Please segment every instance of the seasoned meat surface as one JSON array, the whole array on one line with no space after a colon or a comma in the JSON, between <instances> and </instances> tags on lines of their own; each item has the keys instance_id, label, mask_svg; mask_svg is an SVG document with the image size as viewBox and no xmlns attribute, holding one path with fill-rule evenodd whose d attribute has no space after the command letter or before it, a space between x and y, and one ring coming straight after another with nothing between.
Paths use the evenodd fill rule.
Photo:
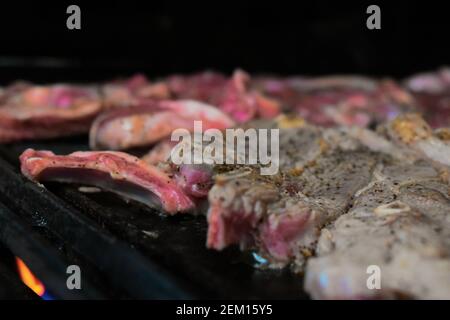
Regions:
<instances>
[{"instance_id":1,"label":"seasoned meat surface","mask_svg":"<svg viewBox=\"0 0 450 320\"><path fill-rule=\"evenodd\" d=\"M450 208L449 187L429 165L421 163L412 165L395 164L379 168L370 185L356 196L351 210L337 219L333 224L323 229L317 247L317 257L311 259L307 262L305 289L315 298L330 299L393 298L403 297L427 299L450 299ZM380 289L370 289L367 285L368 275L367 271L370 266L375 266L380 269L381 285Z\"/></svg>"}]
</instances>

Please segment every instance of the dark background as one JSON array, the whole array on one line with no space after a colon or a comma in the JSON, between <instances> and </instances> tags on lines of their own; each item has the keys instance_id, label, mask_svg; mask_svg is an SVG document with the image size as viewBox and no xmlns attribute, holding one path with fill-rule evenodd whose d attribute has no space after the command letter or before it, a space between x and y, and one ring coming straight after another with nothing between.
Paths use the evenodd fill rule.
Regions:
<instances>
[{"instance_id":1,"label":"dark background","mask_svg":"<svg viewBox=\"0 0 450 320\"><path fill-rule=\"evenodd\" d=\"M228 72L239 66L252 73L307 74L358 73L377 76L389 75L398 78L417 72L437 68L450 62L450 32L449 12L442 1L361 1L357 2L341 1L202 1L83 1L74 0L49 2L35 1L0 2L0 82L4 84L19 78L37 81L94 81L141 71L152 77L176 72L181 73L199 71L207 68ZM71 4L78 4L81 8L82 30L71 30L66 29L66 7ZM368 30L366 26L366 7L371 4L378 4L381 8L382 30Z\"/></svg>"}]
</instances>

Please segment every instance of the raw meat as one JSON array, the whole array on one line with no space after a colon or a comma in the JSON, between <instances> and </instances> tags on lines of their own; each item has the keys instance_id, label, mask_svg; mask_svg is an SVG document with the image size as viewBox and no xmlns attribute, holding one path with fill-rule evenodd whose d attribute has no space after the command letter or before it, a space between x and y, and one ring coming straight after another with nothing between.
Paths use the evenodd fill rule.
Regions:
<instances>
[{"instance_id":1,"label":"raw meat","mask_svg":"<svg viewBox=\"0 0 450 320\"><path fill-rule=\"evenodd\" d=\"M436 72L431 72L415 75L405 80L405 86L412 94L417 101L418 105L418 110L421 111L427 121L432 128L447 127L450 125L450 68L442 68Z\"/></svg>"},{"instance_id":2,"label":"raw meat","mask_svg":"<svg viewBox=\"0 0 450 320\"><path fill-rule=\"evenodd\" d=\"M194 206L193 200L165 173L135 157L125 153L108 151L98 152L77 152L64 156L56 155L49 151L36 151L28 148L20 157L22 173L31 180L40 182L53 181L91 185L110 191L153 207L160 207L166 212L170 214L192 210Z\"/></svg>"},{"instance_id":3,"label":"raw meat","mask_svg":"<svg viewBox=\"0 0 450 320\"><path fill-rule=\"evenodd\" d=\"M175 129L186 129L193 132L194 126L194 121L202 121L202 127L204 131L209 128L224 129L233 126L234 123L232 119L215 107L200 102L188 100L169 101L166 100L162 101L152 101L140 106L125 108L127 109L115 109L104 113L96 119L90 130L90 145L92 149L108 149L112 150L125 149L132 147L151 145L170 136Z\"/></svg>"},{"instance_id":4,"label":"raw meat","mask_svg":"<svg viewBox=\"0 0 450 320\"><path fill-rule=\"evenodd\" d=\"M0 116L0 142L3 143L26 139L41 139L65 136L88 132L90 125L97 114L101 111L102 107L100 96L95 88L69 85L35 86L27 84L22 84L18 85L14 85L8 88L1 99Z\"/></svg>"},{"instance_id":5,"label":"raw meat","mask_svg":"<svg viewBox=\"0 0 450 320\"><path fill-rule=\"evenodd\" d=\"M148 100L156 100L169 99L170 97L169 87L163 82L159 82L151 83L143 74L137 74L125 80L118 80L106 83L101 87L104 100L105 108L118 107L127 107L139 105Z\"/></svg>"},{"instance_id":6,"label":"raw meat","mask_svg":"<svg viewBox=\"0 0 450 320\"><path fill-rule=\"evenodd\" d=\"M329 127L341 125L356 125L364 127L392 119L403 111L415 110L415 103L412 97L392 80L377 81L363 77L351 76L327 76L329 77L307 78L296 77L288 78L257 78L253 84L256 89L268 96L279 101L283 106L284 110L290 110L305 118L309 123Z\"/></svg>"},{"instance_id":7,"label":"raw meat","mask_svg":"<svg viewBox=\"0 0 450 320\"><path fill-rule=\"evenodd\" d=\"M178 76L168 77L167 84L175 97L181 99L192 99L208 103L212 105L216 106L231 116L237 123L243 123L257 117L270 118L279 114L281 110L278 102L263 95L263 93L251 89L250 85L251 79L248 74L240 70L236 70L229 80L221 74L206 72L186 77Z\"/></svg>"}]
</instances>

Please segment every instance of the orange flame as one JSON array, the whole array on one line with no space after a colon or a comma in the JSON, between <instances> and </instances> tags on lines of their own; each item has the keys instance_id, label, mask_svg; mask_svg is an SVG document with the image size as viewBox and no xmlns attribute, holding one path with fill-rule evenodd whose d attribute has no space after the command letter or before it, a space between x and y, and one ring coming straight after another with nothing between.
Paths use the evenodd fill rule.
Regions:
<instances>
[{"instance_id":1,"label":"orange flame","mask_svg":"<svg viewBox=\"0 0 450 320\"><path fill-rule=\"evenodd\" d=\"M16 262L19 274L23 283L29 287L35 293L40 296L43 296L45 292L45 288L41 281L36 278L35 276L27 266L20 258L16 257Z\"/></svg>"}]
</instances>

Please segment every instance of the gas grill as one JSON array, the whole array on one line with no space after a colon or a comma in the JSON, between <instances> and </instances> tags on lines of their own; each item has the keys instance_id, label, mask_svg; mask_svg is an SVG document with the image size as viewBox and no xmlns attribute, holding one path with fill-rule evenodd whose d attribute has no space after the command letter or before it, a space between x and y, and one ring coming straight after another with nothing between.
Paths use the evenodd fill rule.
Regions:
<instances>
[{"instance_id":1,"label":"gas grill","mask_svg":"<svg viewBox=\"0 0 450 320\"><path fill-rule=\"evenodd\" d=\"M186 74L212 68L229 74L234 68L242 68L251 74L312 75L351 73L378 77L391 76L399 79L423 70L433 70L447 63L450 50L442 35L448 26L446 11L430 5L428 9L420 4L382 4L382 30L368 30L365 25L367 5L336 2L269 3L225 3L221 6L207 2L196 9L191 2L172 3L171 7L164 2L124 5L121 1L98 5L93 2L80 4L82 13L82 30L67 30L65 23L67 4L62 3L46 6L37 1L26 5L18 1L5 3L5 7L17 5L0 19L0 30L4 30L0 55L0 82L2 86L20 79L38 83L69 83L110 81L116 77L142 72L152 79L175 73ZM29 181L20 172L18 156L26 149L50 150L59 155L89 149L87 135L77 137L0 145L0 298L51 299L197 299L309 299L303 288L302 274L293 274L290 270L266 270L253 267L256 262L251 252L241 252L235 246L219 252L205 248L207 224L204 216L183 215L169 216L133 201L128 202L108 192L82 193L77 185L46 183L44 187ZM79 265L81 272L81 289L68 289L68 266Z\"/></svg>"}]
</instances>

